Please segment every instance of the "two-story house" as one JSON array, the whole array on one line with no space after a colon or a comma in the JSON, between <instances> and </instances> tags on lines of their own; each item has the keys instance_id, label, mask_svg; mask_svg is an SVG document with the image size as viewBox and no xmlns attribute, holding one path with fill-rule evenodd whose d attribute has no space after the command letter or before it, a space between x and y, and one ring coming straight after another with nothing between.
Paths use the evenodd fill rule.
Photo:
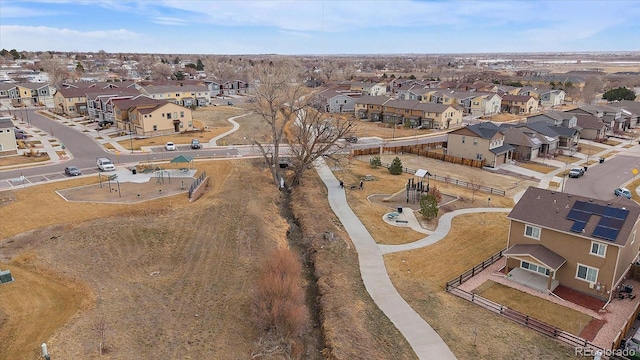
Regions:
<instances>
[{"instance_id":1,"label":"two-story house","mask_svg":"<svg viewBox=\"0 0 640 360\"><path fill-rule=\"evenodd\" d=\"M16 85L19 95L17 107L25 105L53 107L53 90L47 83L17 83Z\"/></svg>"},{"instance_id":2,"label":"two-story house","mask_svg":"<svg viewBox=\"0 0 640 360\"><path fill-rule=\"evenodd\" d=\"M510 279L543 292L552 292L559 285L605 300L611 300L627 275L630 268L637 260L640 247L640 240L636 238L640 217L640 209L634 201L621 197L613 201L599 200L530 186L508 215L510 222L507 249L503 254L507 259L505 270Z\"/></svg>"},{"instance_id":3,"label":"two-story house","mask_svg":"<svg viewBox=\"0 0 640 360\"><path fill-rule=\"evenodd\" d=\"M475 117L487 116L491 116L500 113L502 99L498 94L492 93L478 93L477 96L472 98L471 101L469 113Z\"/></svg>"},{"instance_id":4,"label":"two-story house","mask_svg":"<svg viewBox=\"0 0 640 360\"><path fill-rule=\"evenodd\" d=\"M145 136L153 136L193 130L193 122L191 109L169 102L165 101L161 103L150 104L138 104L128 109L128 118L135 134Z\"/></svg>"},{"instance_id":5,"label":"two-story house","mask_svg":"<svg viewBox=\"0 0 640 360\"><path fill-rule=\"evenodd\" d=\"M512 114L521 115L527 115L537 111L538 109L538 101L532 96L527 96L506 94L502 96L501 104L501 108L503 112L507 112Z\"/></svg>"},{"instance_id":6,"label":"two-story house","mask_svg":"<svg viewBox=\"0 0 640 360\"><path fill-rule=\"evenodd\" d=\"M18 105L20 97L18 91L18 89L16 85L12 83L0 82L0 106L5 106L5 107Z\"/></svg>"},{"instance_id":7,"label":"two-story house","mask_svg":"<svg viewBox=\"0 0 640 360\"><path fill-rule=\"evenodd\" d=\"M564 104L566 93L562 90L550 90L540 94L539 102L542 107L546 109L556 108Z\"/></svg>"},{"instance_id":8,"label":"two-story house","mask_svg":"<svg viewBox=\"0 0 640 360\"><path fill-rule=\"evenodd\" d=\"M134 88L125 88L123 89L106 89L100 90L96 89L95 92L87 92L86 96L87 102L87 110L88 116L91 121L106 121L104 120L114 121L113 109L109 100L116 98L126 98L124 99L132 98L140 94L140 92Z\"/></svg>"},{"instance_id":9,"label":"two-story house","mask_svg":"<svg viewBox=\"0 0 640 360\"><path fill-rule=\"evenodd\" d=\"M355 114L357 118L364 120L377 121L382 121L383 105L392 99L391 97L383 96L362 96L355 100L354 109Z\"/></svg>"},{"instance_id":10,"label":"two-story house","mask_svg":"<svg viewBox=\"0 0 640 360\"><path fill-rule=\"evenodd\" d=\"M146 86L140 87L140 92L154 99L169 101L187 107L193 107L208 106L210 103L210 92L208 87L204 85L199 85L179 84L177 85L166 85Z\"/></svg>"},{"instance_id":11,"label":"two-story house","mask_svg":"<svg viewBox=\"0 0 640 360\"><path fill-rule=\"evenodd\" d=\"M0 155L11 155L16 154L18 149L15 134L15 127L11 118L11 116L0 116Z\"/></svg>"},{"instance_id":12,"label":"two-story house","mask_svg":"<svg viewBox=\"0 0 640 360\"><path fill-rule=\"evenodd\" d=\"M338 88L332 88L321 91L317 94L314 100L319 109L321 109L326 112L333 113L353 113L355 109L355 100L362 95L358 92L354 92L347 90L342 90Z\"/></svg>"},{"instance_id":13,"label":"two-story house","mask_svg":"<svg viewBox=\"0 0 640 360\"><path fill-rule=\"evenodd\" d=\"M62 88L57 90L53 97L54 103L54 111L57 113L73 117L77 116L88 115L86 93L87 95L87 89L83 88Z\"/></svg>"},{"instance_id":14,"label":"two-story house","mask_svg":"<svg viewBox=\"0 0 640 360\"><path fill-rule=\"evenodd\" d=\"M448 133L447 138L447 155L460 157L468 159L484 161L486 166L494 168L502 164L511 159L511 155L514 147L505 143L505 139L504 130L489 121L480 123L460 128Z\"/></svg>"},{"instance_id":15,"label":"two-story house","mask_svg":"<svg viewBox=\"0 0 640 360\"><path fill-rule=\"evenodd\" d=\"M580 129L580 138L590 140L600 140L606 138L606 124L599 118L593 115L587 114L575 114L577 120L577 124Z\"/></svg>"}]
</instances>

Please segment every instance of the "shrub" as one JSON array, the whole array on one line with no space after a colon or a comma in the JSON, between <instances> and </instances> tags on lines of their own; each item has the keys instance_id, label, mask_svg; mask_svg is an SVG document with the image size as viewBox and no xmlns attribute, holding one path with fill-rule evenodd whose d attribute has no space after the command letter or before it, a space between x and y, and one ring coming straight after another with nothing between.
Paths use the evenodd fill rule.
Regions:
<instances>
[{"instance_id":1,"label":"shrub","mask_svg":"<svg viewBox=\"0 0 640 360\"><path fill-rule=\"evenodd\" d=\"M403 172L403 168L401 160L397 157L395 157L392 162L388 170L389 170L390 173L394 175L401 175Z\"/></svg>"},{"instance_id":2,"label":"shrub","mask_svg":"<svg viewBox=\"0 0 640 360\"><path fill-rule=\"evenodd\" d=\"M279 249L269 256L263 265L262 272L258 279L253 308L254 320L256 324L263 332L284 339L291 339L301 335L305 330L309 320L309 315L305 303L305 297L302 285L302 271L300 263L296 256L288 249Z\"/></svg>"},{"instance_id":3,"label":"shrub","mask_svg":"<svg viewBox=\"0 0 640 360\"><path fill-rule=\"evenodd\" d=\"M426 195L422 195L420 201L421 212L423 216L427 220L431 220L435 219L438 215L438 208L437 201L436 197L432 194L428 194Z\"/></svg>"},{"instance_id":4,"label":"shrub","mask_svg":"<svg viewBox=\"0 0 640 360\"><path fill-rule=\"evenodd\" d=\"M380 156L373 156L370 160L370 165L372 168L376 168L382 166L382 162L381 161Z\"/></svg>"}]
</instances>

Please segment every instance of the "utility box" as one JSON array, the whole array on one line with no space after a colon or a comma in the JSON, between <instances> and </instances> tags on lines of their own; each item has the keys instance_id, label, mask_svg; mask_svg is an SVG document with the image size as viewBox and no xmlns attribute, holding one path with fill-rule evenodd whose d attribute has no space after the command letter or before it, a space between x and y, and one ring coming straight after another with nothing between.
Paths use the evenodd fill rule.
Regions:
<instances>
[{"instance_id":1,"label":"utility box","mask_svg":"<svg viewBox=\"0 0 640 360\"><path fill-rule=\"evenodd\" d=\"M14 280L12 277L10 270L6 270L2 271L0 269L0 284L8 283L14 281Z\"/></svg>"}]
</instances>

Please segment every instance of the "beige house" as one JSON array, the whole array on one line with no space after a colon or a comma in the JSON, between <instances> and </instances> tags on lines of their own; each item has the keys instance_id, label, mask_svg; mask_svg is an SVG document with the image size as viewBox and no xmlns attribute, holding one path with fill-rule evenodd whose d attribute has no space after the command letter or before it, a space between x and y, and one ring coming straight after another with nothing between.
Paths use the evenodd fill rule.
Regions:
<instances>
[{"instance_id":1,"label":"beige house","mask_svg":"<svg viewBox=\"0 0 640 360\"><path fill-rule=\"evenodd\" d=\"M544 92L540 94L540 105L545 109L558 107L564 104L566 93L562 90L549 90L551 91Z\"/></svg>"},{"instance_id":2,"label":"beige house","mask_svg":"<svg viewBox=\"0 0 640 360\"><path fill-rule=\"evenodd\" d=\"M502 95L501 107L502 111L518 115L527 115L538 111L538 102L533 96L513 95Z\"/></svg>"},{"instance_id":3,"label":"beige house","mask_svg":"<svg viewBox=\"0 0 640 360\"><path fill-rule=\"evenodd\" d=\"M83 88L64 88L56 91L53 97L54 107L54 111L59 114L63 114L72 117L86 115L88 114L87 103L87 89Z\"/></svg>"},{"instance_id":4,"label":"beige house","mask_svg":"<svg viewBox=\"0 0 640 360\"><path fill-rule=\"evenodd\" d=\"M485 166L496 167L511 159L512 153L514 147L505 143L505 135L502 129L496 125L490 122L484 122L454 130L447 135L447 155L455 156L485 162Z\"/></svg>"},{"instance_id":5,"label":"beige house","mask_svg":"<svg viewBox=\"0 0 640 360\"><path fill-rule=\"evenodd\" d=\"M634 201L621 197L613 201L604 201L538 188L530 187L508 215L510 222L508 248L503 254L508 259L505 271L512 280L545 292L552 292L557 286L561 285L604 300L610 300L615 296L629 270L637 260L640 247L640 240L636 239L639 224L640 208Z\"/></svg>"},{"instance_id":6,"label":"beige house","mask_svg":"<svg viewBox=\"0 0 640 360\"><path fill-rule=\"evenodd\" d=\"M10 116L0 116L0 155L11 155L17 153L17 144L15 134L15 128Z\"/></svg>"},{"instance_id":7,"label":"beige house","mask_svg":"<svg viewBox=\"0 0 640 360\"><path fill-rule=\"evenodd\" d=\"M469 111L472 116L491 116L500 113L501 105L501 97L494 93L489 94L483 93L472 98L470 104L470 111Z\"/></svg>"},{"instance_id":8,"label":"beige house","mask_svg":"<svg viewBox=\"0 0 640 360\"><path fill-rule=\"evenodd\" d=\"M358 92L364 95L373 96L379 96L386 95L386 83L382 82L378 83L368 82L355 82L351 84L349 90L352 91Z\"/></svg>"},{"instance_id":9,"label":"beige house","mask_svg":"<svg viewBox=\"0 0 640 360\"><path fill-rule=\"evenodd\" d=\"M169 102L153 104L143 104L137 105L128 109L128 117L130 124L133 128L129 130L138 135L146 136L168 134L194 130L191 109Z\"/></svg>"},{"instance_id":10,"label":"beige house","mask_svg":"<svg viewBox=\"0 0 640 360\"><path fill-rule=\"evenodd\" d=\"M210 89L204 85L178 84L180 85L153 85L140 87L140 93L144 94L154 99L170 101L186 107L193 107L208 106L210 103Z\"/></svg>"}]
</instances>

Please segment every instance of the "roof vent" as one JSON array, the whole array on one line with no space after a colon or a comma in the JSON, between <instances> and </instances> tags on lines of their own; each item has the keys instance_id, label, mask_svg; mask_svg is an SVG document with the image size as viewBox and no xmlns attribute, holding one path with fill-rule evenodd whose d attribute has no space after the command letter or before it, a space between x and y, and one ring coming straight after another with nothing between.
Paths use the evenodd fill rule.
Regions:
<instances>
[{"instance_id":1,"label":"roof vent","mask_svg":"<svg viewBox=\"0 0 640 360\"><path fill-rule=\"evenodd\" d=\"M568 194L568 197L571 198L573 196L570 194Z\"/></svg>"},{"instance_id":2,"label":"roof vent","mask_svg":"<svg viewBox=\"0 0 640 360\"><path fill-rule=\"evenodd\" d=\"M553 192L552 190L551 194L555 194L554 190Z\"/></svg>"},{"instance_id":3,"label":"roof vent","mask_svg":"<svg viewBox=\"0 0 640 360\"><path fill-rule=\"evenodd\" d=\"M592 203L594 200L592 199L587 200Z\"/></svg>"},{"instance_id":4,"label":"roof vent","mask_svg":"<svg viewBox=\"0 0 640 360\"><path fill-rule=\"evenodd\" d=\"M540 198L540 196L537 196L537 200L541 199Z\"/></svg>"}]
</instances>

